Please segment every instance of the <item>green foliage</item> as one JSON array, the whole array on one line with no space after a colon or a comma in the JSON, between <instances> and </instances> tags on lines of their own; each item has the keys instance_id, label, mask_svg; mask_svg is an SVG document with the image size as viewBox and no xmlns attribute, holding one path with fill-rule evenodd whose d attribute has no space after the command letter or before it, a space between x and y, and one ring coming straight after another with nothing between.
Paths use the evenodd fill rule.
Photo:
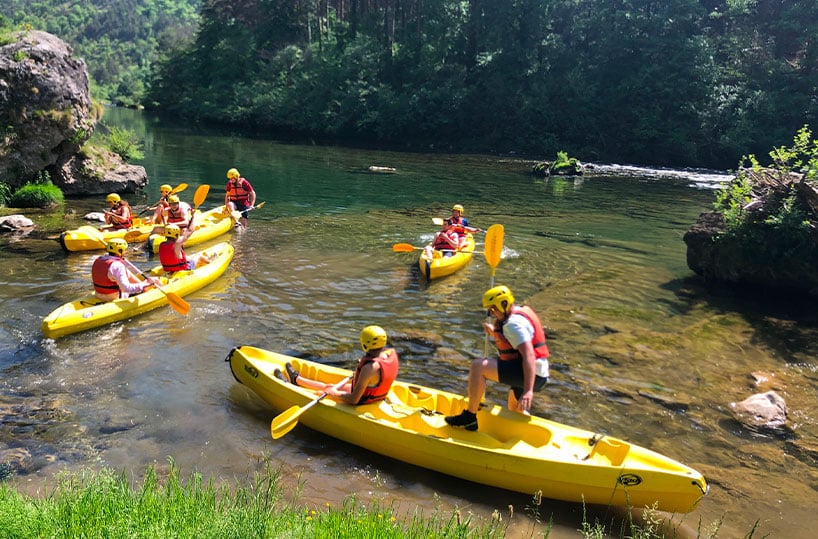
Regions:
<instances>
[{"instance_id":1,"label":"green foliage","mask_svg":"<svg viewBox=\"0 0 818 539\"><path fill-rule=\"evenodd\" d=\"M141 103L185 118L284 132L306 133L315 138L397 146L408 149L548 155L567 147L589 160L728 168L742 155L756 154L778 145L803 124L818 121L818 43L818 2L705 2L694 0L530 0L511 2L440 0L429 2L299 2L128 0L126 7L113 0L81 2L6 0L1 9L14 24L29 24L65 38L88 63L94 96L132 106Z\"/></svg>"},{"instance_id":2,"label":"green foliage","mask_svg":"<svg viewBox=\"0 0 818 539\"><path fill-rule=\"evenodd\" d=\"M714 203L714 210L722 213L724 217L728 230L734 231L743 224L745 213L745 206L751 201L752 187L749 181L747 172L745 167L740 165L736 176L721 190L716 193L716 199ZM743 165L749 158L745 156L742 161Z\"/></svg>"},{"instance_id":3,"label":"green foliage","mask_svg":"<svg viewBox=\"0 0 818 539\"><path fill-rule=\"evenodd\" d=\"M111 151L119 155L126 161L142 159L144 154L141 148L142 143L134 132L121 127L114 127L109 129L108 135L103 136L103 144Z\"/></svg>"},{"instance_id":4,"label":"green foliage","mask_svg":"<svg viewBox=\"0 0 818 539\"><path fill-rule=\"evenodd\" d=\"M130 105L142 102L148 87L154 65L163 54L190 41L198 25L201 0L92 0L81 2L66 2L59 0L45 0L34 2L27 0L2 0L0 12L12 26L34 28L55 34L73 46L77 55L85 59L91 79L92 94L99 99Z\"/></svg>"},{"instance_id":5,"label":"green foliage","mask_svg":"<svg viewBox=\"0 0 818 539\"><path fill-rule=\"evenodd\" d=\"M11 187L6 182L0 182L0 205L4 205L7 204L11 197L12 191Z\"/></svg>"},{"instance_id":6,"label":"green foliage","mask_svg":"<svg viewBox=\"0 0 818 539\"><path fill-rule=\"evenodd\" d=\"M17 493L7 484L0 484L0 525L5 537L251 537L258 538L293 537L463 538L468 537L501 538L505 527L497 521L481 526L460 518L459 511L449 516L437 511L427 519L420 513L399 518L394 508L374 502L366 506L350 497L339 507L327 506L319 510L282 502L278 471L270 469L269 462L264 472L255 474L246 485L216 485L214 480L204 481L200 474L193 474L183 482L178 469L173 465L166 480L161 484L153 467L148 467L141 487L132 486L125 475L106 469L96 473L62 474L54 493L41 500L31 499Z\"/></svg>"},{"instance_id":7,"label":"green foliage","mask_svg":"<svg viewBox=\"0 0 818 539\"><path fill-rule=\"evenodd\" d=\"M566 173L571 174L581 172L581 163L576 157L569 157L567 152L563 151L558 151L556 160L551 165L550 170L552 174L564 174Z\"/></svg>"},{"instance_id":8,"label":"green foliage","mask_svg":"<svg viewBox=\"0 0 818 539\"><path fill-rule=\"evenodd\" d=\"M62 191L56 186L51 183L49 174L46 172L40 172L34 183L27 183L15 191L9 199L8 205L17 208L43 208L62 203L64 199Z\"/></svg>"},{"instance_id":9,"label":"green foliage","mask_svg":"<svg viewBox=\"0 0 818 539\"><path fill-rule=\"evenodd\" d=\"M818 215L813 215L798 194L791 173L803 174L806 182L814 181L818 167L818 145L807 126L803 126L795 135L792 146L775 148L769 153L772 163L764 168L753 154L742 159L737 175L716 196L714 209L723 214L727 231L715 239L730 253L748 267L756 266L761 259L766 264L783 268L797 268L814 264L813 233ZM755 201L754 192L755 184L754 177L771 177L775 190L768 186L763 186L759 189L766 194Z\"/></svg>"}]
</instances>

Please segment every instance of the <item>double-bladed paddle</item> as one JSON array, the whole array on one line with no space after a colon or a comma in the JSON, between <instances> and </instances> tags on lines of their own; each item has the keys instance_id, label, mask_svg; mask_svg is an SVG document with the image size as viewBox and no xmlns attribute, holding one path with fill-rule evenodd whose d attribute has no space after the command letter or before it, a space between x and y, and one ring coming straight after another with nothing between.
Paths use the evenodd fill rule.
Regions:
<instances>
[{"instance_id":1,"label":"double-bladed paddle","mask_svg":"<svg viewBox=\"0 0 818 539\"><path fill-rule=\"evenodd\" d=\"M433 224L437 225L438 226L443 226L444 222L445 222L443 218L433 217L432 220ZM468 232L483 232L485 231L478 227L463 227L466 228Z\"/></svg>"},{"instance_id":2,"label":"double-bladed paddle","mask_svg":"<svg viewBox=\"0 0 818 539\"><path fill-rule=\"evenodd\" d=\"M297 425L298 419L302 414L315 405L327 396L328 392L325 391L305 406L301 406L295 405L289 408L274 418L271 423L271 435L273 439L277 439L283 436L292 430ZM333 389L338 389L350 381L352 377L348 376L333 386Z\"/></svg>"},{"instance_id":3,"label":"double-bladed paddle","mask_svg":"<svg viewBox=\"0 0 818 539\"><path fill-rule=\"evenodd\" d=\"M205 200L210 190L210 185L206 184L202 184L196 190L193 199L194 203L193 214L188 225L190 227L192 224L195 214L195 212ZM147 240L152 232L144 232L140 230L131 230L124 235L125 242L134 243L140 243ZM188 184L182 184L186 187Z\"/></svg>"},{"instance_id":4,"label":"double-bladed paddle","mask_svg":"<svg viewBox=\"0 0 818 539\"><path fill-rule=\"evenodd\" d=\"M398 243L394 244L392 248L393 252L410 252L414 250L422 250L426 247L419 247L413 246L408 243ZM447 252L464 252L481 254L484 251L465 251L450 249L435 249L436 251Z\"/></svg>"}]
</instances>

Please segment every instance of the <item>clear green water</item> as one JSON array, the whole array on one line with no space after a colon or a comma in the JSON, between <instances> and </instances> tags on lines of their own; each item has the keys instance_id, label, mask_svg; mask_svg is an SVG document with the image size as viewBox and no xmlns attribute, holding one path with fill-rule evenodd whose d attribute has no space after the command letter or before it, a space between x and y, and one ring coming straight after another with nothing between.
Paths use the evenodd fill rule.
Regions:
<instances>
[{"instance_id":1,"label":"clear green water","mask_svg":"<svg viewBox=\"0 0 818 539\"><path fill-rule=\"evenodd\" d=\"M265 455L285 466L285 478L295 488L299 474L307 483L303 500L321 506L351 493L393 500L406 510L437 505L465 507L482 516L515 505L515 530L524 534L526 497L473 485L370 454L301 428L273 443L268 424L276 413L234 381L223 359L232 347L244 344L317 357L349 367L358 356L357 335L362 327L375 322L386 328L402 356L401 378L464 393L469 359L483 354L480 297L491 281L490 269L480 254L462 272L430 285L418 281L417 253L392 253L394 242L423 246L435 230L430 218L446 216L452 203L461 203L474 226L505 225L504 255L494 278L540 312L549 331L553 381L539 394L533 411L554 420L617 436L662 452L702 471L713 486L711 493L682 523L683 534L726 517L721 537L744 535L759 518L761 532L796 538L818 502L818 475L812 461L787 441L749 435L732 422L728 406L768 387L752 387L750 373L763 370L788 403L795 436L807 441L816 437L816 316L809 300L779 297L736 298L731 292L704 289L686 266L683 233L711 203L716 177L675 171L637 171L608 167L581 180L532 178L528 161L494 157L408 154L282 143L165 123L132 111L113 109L104 121L134 130L146 141L144 162L151 182L145 193L128 197L137 210L158 198L159 184L190 183L182 198L190 201L197 184L212 185L205 209L223 203L226 169L236 166L253 184L265 206L252 214L248 231L231 233L237 256L224 278L188 298L193 310L185 319L167 307L124 323L53 341L43 340L39 323L52 309L88 290L91 253L63 253L50 235L83 223L79 216L102 207L102 199L70 200L60 212L38 216L50 229L16 241L3 240L0 256L0 300L7 314L0 324L0 407L3 414L0 459L17 458L27 466L19 481L31 490L44 487L57 469L109 465L138 476L148 463L165 464L169 455L184 469L227 478L242 477ZM558 536L573 536L581 521L581 507L545 500L539 512L554 515ZM491 385L487 399L504 403L505 388ZM367 174L369 165L396 167L397 174ZM155 262L137 251L130 257L144 268ZM591 517L610 518L612 513L600 507Z\"/></svg>"}]
</instances>

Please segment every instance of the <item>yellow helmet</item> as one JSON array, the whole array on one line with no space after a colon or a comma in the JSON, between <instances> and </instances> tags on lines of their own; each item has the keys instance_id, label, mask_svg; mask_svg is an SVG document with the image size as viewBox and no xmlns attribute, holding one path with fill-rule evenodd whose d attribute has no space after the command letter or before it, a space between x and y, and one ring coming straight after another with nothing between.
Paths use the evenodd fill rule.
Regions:
<instances>
[{"instance_id":1,"label":"yellow helmet","mask_svg":"<svg viewBox=\"0 0 818 539\"><path fill-rule=\"evenodd\" d=\"M167 202L170 204L175 203L179 203L180 201L179 196L174 194L168 197Z\"/></svg>"},{"instance_id":2,"label":"yellow helmet","mask_svg":"<svg viewBox=\"0 0 818 539\"><path fill-rule=\"evenodd\" d=\"M228 179L239 178L240 174L239 172L236 168L232 168L228 170L226 175Z\"/></svg>"},{"instance_id":3,"label":"yellow helmet","mask_svg":"<svg viewBox=\"0 0 818 539\"><path fill-rule=\"evenodd\" d=\"M169 193L174 189L168 184L162 184L159 189L161 194L165 195Z\"/></svg>"},{"instance_id":4,"label":"yellow helmet","mask_svg":"<svg viewBox=\"0 0 818 539\"><path fill-rule=\"evenodd\" d=\"M121 201L121 197L117 194L116 193L112 193L108 195L107 194L106 201L112 203L117 203Z\"/></svg>"},{"instance_id":5,"label":"yellow helmet","mask_svg":"<svg viewBox=\"0 0 818 539\"><path fill-rule=\"evenodd\" d=\"M362 348L367 353L371 350L382 348L387 344L387 335L384 329L379 326L372 325L364 328L360 335L360 340Z\"/></svg>"},{"instance_id":6,"label":"yellow helmet","mask_svg":"<svg viewBox=\"0 0 818 539\"><path fill-rule=\"evenodd\" d=\"M452 207L452 211L459 211L462 216L464 212L464 209L462 205L460 204L456 204Z\"/></svg>"},{"instance_id":7,"label":"yellow helmet","mask_svg":"<svg viewBox=\"0 0 818 539\"><path fill-rule=\"evenodd\" d=\"M109 254L116 255L122 257L126 251L128 247L128 243L124 239L120 238L114 238L109 240L106 246L107 251Z\"/></svg>"},{"instance_id":8,"label":"yellow helmet","mask_svg":"<svg viewBox=\"0 0 818 539\"><path fill-rule=\"evenodd\" d=\"M493 306L502 312L507 313L510 306L514 301L514 298L509 288L501 284L486 291L483 296L482 304L484 308L489 308Z\"/></svg>"},{"instance_id":9,"label":"yellow helmet","mask_svg":"<svg viewBox=\"0 0 818 539\"><path fill-rule=\"evenodd\" d=\"M164 234L166 238L174 239L178 239L181 233L181 230L179 226L175 224L169 224L165 226L165 230Z\"/></svg>"}]
</instances>

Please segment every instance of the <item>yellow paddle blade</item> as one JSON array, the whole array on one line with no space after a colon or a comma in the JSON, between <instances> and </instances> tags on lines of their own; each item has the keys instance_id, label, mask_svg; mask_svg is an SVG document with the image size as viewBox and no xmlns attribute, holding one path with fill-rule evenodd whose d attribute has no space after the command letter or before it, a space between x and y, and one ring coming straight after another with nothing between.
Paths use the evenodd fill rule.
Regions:
<instances>
[{"instance_id":1,"label":"yellow paddle blade","mask_svg":"<svg viewBox=\"0 0 818 539\"><path fill-rule=\"evenodd\" d=\"M442 218L435 217L431 219L433 223L434 224L438 226L442 226L444 224L444 220Z\"/></svg>"},{"instance_id":2,"label":"yellow paddle blade","mask_svg":"<svg viewBox=\"0 0 818 539\"><path fill-rule=\"evenodd\" d=\"M167 296L168 302L171 307L179 313L183 315L187 315L190 310L190 305L186 301L176 294L171 292L166 292L160 288L159 289Z\"/></svg>"},{"instance_id":3,"label":"yellow paddle blade","mask_svg":"<svg viewBox=\"0 0 818 539\"><path fill-rule=\"evenodd\" d=\"M503 247L504 229L503 225L499 224L492 224L487 231L485 241L485 258L487 262L492 269L492 273L500 261Z\"/></svg>"},{"instance_id":4,"label":"yellow paddle blade","mask_svg":"<svg viewBox=\"0 0 818 539\"><path fill-rule=\"evenodd\" d=\"M126 233L123 238L126 242L131 243L140 243L145 241L149 238L150 234L149 232L143 232L139 230L131 230Z\"/></svg>"},{"instance_id":5,"label":"yellow paddle blade","mask_svg":"<svg viewBox=\"0 0 818 539\"><path fill-rule=\"evenodd\" d=\"M271 436L273 439L277 439L285 435L293 429L297 424L297 420L302 412L302 406L294 405L275 417L271 423Z\"/></svg>"},{"instance_id":6,"label":"yellow paddle blade","mask_svg":"<svg viewBox=\"0 0 818 539\"><path fill-rule=\"evenodd\" d=\"M415 247L410 244L406 243L397 243L399 244L394 244L392 248L393 252L410 252L416 249L423 249L419 247Z\"/></svg>"},{"instance_id":7,"label":"yellow paddle blade","mask_svg":"<svg viewBox=\"0 0 818 539\"><path fill-rule=\"evenodd\" d=\"M81 228L86 232L89 237L100 244L102 248L107 247L107 242L101 233L97 229L92 226L86 226Z\"/></svg>"},{"instance_id":8,"label":"yellow paddle blade","mask_svg":"<svg viewBox=\"0 0 818 539\"><path fill-rule=\"evenodd\" d=\"M259 209L265 205L266 203L266 201L263 201L255 205L252 209Z\"/></svg>"},{"instance_id":9,"label":"yellow paddle blade","mask_svg":"<svg viewBox=\"0 0 818 539\"><path fill-rule=\"evenodd\" d=\"M209 192L210 188L209 184L203 184L197 188L193 198L194 203L194 207L197 209L205 200Z\"/></svg>"},{"instance_id":10,"label":"yellow paddle blade","mask_svg":"<svg viewBox=\"0 0 818 539\"><path fill-rule=\"evenodd\" d=\"M170 194L174 194L178 193L187 189L188 185L188 184L183 182L181 183L171 190Z\"/></svg>"}]
</instances>

